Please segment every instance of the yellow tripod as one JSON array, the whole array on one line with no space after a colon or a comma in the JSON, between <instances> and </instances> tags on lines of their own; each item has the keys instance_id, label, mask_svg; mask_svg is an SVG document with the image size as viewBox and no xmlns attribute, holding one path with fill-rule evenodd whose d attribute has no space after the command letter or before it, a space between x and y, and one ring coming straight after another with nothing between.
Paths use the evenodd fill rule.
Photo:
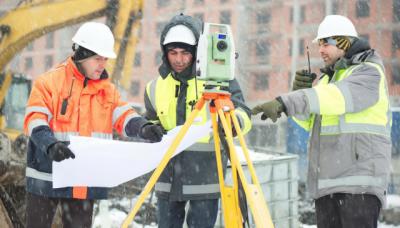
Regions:
<instances>
[{"instance_id":1,"label":"yellow tripod","mask_svg":"<svg viewBox=\"0 0 400 228\"><path fill-rule=\"evenodd\" d=\"M234 106L230 98L230 93L224 91L206 90L200 99L196 104L195 109L193 110L164 156L160 164L155 170L140 195L134 207L123 222L122 227L127 228L134 218L139 209L150 192L164 169L199 112L204 107L206 100L209 104L212 122L213 133L215 145L216 158L218 173L222 204L225 227L232 228L243 228L242 213L239 206L238 189L238 181L241 181L256 227L261 228L272 228L274 227L258 180L252 163L250 159L248 150L238 121L234 112ZM222 125L226 135L226 139L229 147L229 153L231 165L233 185L227 186L224 180L222 160L221 155L220 140L218 132L217 114ZM232 130L232 122L237 133L251 176L252 184L248 184L237 155L233 141Z\"/></svg>"}]
</instances>

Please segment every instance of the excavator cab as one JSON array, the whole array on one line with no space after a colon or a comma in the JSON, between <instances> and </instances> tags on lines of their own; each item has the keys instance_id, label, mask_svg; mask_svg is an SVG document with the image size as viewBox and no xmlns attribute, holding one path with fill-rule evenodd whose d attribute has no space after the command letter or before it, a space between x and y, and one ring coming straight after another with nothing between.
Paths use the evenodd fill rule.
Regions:
<instances>
[{"instance_id":1,"label":"excavator cab","mask_svg":"<svg viewBox=\"0 0 400 228\"><path fill-rule=\"evenodd\" d=\"M125 90L129 91L132 68L130 64L134 62L135 51L143 9L143 0L32 0L30 1L22 1L14 8L5 13L0 15L0 72L4 71L11 60L32 41L50 32L73 25L103 17L106 17L106 24L110 26L116 39L115 50L118 55L116 59L108 61L107 69L110 74L112 81ZM26 104L31 88L31 81L25 77L8 72L0 75L0 228L24 227L24 194L26 153L27 137L22 134L22 130Z\"/></svg>"},{"instance_id":2,"label":"excavator cab","mask_svg":"<svg viewBox=\"0 0 400 228\"><path fill-rule=\"evenodd\" d=\"M23 131L23 124L26 104L30 94L32 82L22 74L15 74L8 72L0 76L0 104L1 102L0 110L0 130L6 134L13 142Z\"/></svg>"},{"instance_id":3,"label":"excavator cab","mask_svg":"<svg viewBox=\"0 0 400 228\"><path fill-rule=\"evenodd\" d=\"M31 89L31 80L26 78L23 74L18 74L8 72L4 73L0 73L0 227L23 227L24 205L24 176L27 138L23 133L23 124L25 112L25 108Z\"/></svg>"}]
</instances>

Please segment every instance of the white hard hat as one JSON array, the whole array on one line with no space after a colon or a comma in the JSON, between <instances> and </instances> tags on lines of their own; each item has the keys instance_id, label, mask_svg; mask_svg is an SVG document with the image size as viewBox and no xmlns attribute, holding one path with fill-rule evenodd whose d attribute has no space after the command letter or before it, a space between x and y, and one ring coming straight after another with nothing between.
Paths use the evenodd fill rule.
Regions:
<instances>
[{"instance_id":1,"label":"white hard hat","mask_svg":"<svg viewBox=\"0 0 400 228\"><path fill-rule=\"evenodd\" d=\"M74 36L73 35L72 41L80 46L90 50L103 57L112 58L116 58L116 54L114 51L114 37L109 27L104 24L96 22L87 22L82 25L78 30Z\"/></svg>"},{"instance_id":2,"label":"white hard hat","mask_svg":"<svg viewBox=\"0 0 400 228\"><path fill-rule=\"evenodd\" d=\"M334 36L343 36L358 37L357 31L356 30L352 22L346 17L339 15L329 15L324 18L324 19L319 26L318 31L317 37L313 40L314 43L318 42L319 39L321 39Z\"/></svg>"},{"instance_id":3,"label":"white hard hat","mask_svg":"<svg viewBox=\"0 0 400 228\"><path fill-rule=\"evenodd\" d=\"M167 33L164 40L163 45L175 42L179 42L184 43L191 45L195 45L196 43L196 39L192 31L187 27L183 25L177 25L170 28Z\"/></svg>"}]
</instances>

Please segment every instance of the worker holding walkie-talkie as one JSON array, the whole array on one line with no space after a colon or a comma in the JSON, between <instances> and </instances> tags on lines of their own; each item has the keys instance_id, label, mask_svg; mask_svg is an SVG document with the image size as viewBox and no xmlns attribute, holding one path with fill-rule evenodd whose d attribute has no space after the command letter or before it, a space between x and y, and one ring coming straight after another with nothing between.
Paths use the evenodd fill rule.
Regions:
<instances>
[{"instance_id":1,"label":"worker holding walkie-talkie","mask_svg":"<svg viewBox=\"0 0 400 228\"><path fill-rule=\"evenodd\" d=\"M297 71L293 85L293 92L282 95L273 100L257 106L252 109L253 115L263 113L261 118L266 119L270 118L275 122L282 112L291 117L303 128L311 132L308 146L309 160L307 183L309 193L315 200L317 226L326 228L355 227L376 227L380 209L386 202L386 193L390 171L391 147L390 134L391 116L387 85L384 66L381 58L365 39L359 38L353 24L348 18L338 15L328 15L319 25L317 37L313 41L319 45L319 53L325 64L317 84L312 86L316 76L310 69Z\"/></svg>"},{"instance_id":2,"label":"worker holding walkie-talkie","mask_svg":"<svg viewBox=\"0 0 400 228\"><path fill-rule=\"evenodd\" d=\"M307 52L308 66L308 70L304 69L303 69L296 71L296 75L294 80L292 90L294 91L300 89L311 88L314 80L315 80L317 76L316 74L311 72L311 68L310 64L308 46L307 48Z\"/></svg>"}]
</instances>

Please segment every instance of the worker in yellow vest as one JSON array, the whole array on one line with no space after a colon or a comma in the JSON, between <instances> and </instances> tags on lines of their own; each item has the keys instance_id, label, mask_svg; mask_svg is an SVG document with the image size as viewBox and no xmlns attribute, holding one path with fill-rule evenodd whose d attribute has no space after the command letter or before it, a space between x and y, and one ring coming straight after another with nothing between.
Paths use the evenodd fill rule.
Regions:
<instances>
[{"instance_id":1,"label":"worker in yellow vest","mask_svg":"<svg viewBox=\"0 0 400 228\"><path fill-rule=\"evenodd\" d=\"M377 222L380 210L385 203L390 170L391 148L390 132L391 118L390 108L384 68L382 60L376 52L370 46L366 40L359 38L353 24L348 18L338 15L328 15L319 25L317 37L313 40L319 44L319 52L325 64L317 84L312 88L313 75L309 71L303 70L297 71L293 87L295 91L281 96L273 100L257 106L252 109L252 114L263 113L261 119L271 118L275 122L282 112L291 117L302 127L311 132L309 144L309 163L307 185L311 196L315 199L315 203L318 227L377 227Z\"/></svg>"},{"instance_id":2,"label":"worker in yellow vest","mask_svg":"<svg viewBox=\"0 0 400 228\"><path fill-rule=\"evenodd\" d=\"M188 227L213 228L216 221L218 210L218 202L220 195L214 144L210 136L203 138L180 154L170 160L155 186L156 193L158 197L157 206L158 226L164 228L177 228L182 227L185 219L185 206L189 204L186 220ZM147 84L145 95L146 118L160 124L166 131L170 130L176 126L184 124L193 109L196 102L202 96L205 81L199 79L195 80L195 63L197 46L201 29L201 22L189 16L181 14L174 17L168 22L161 33L160 44L163 52L162 63L159 69L159 76ZM245 134L251 129L250 109L246 107L241 90L237 81L233 79L226 90L231 93L231 99L235 106L235 113ZM210 113L206 104L195 119L194 124L203 124L210 120ZM225 164L227 160L225 156Z\"/></svg>"}]
</instances>

